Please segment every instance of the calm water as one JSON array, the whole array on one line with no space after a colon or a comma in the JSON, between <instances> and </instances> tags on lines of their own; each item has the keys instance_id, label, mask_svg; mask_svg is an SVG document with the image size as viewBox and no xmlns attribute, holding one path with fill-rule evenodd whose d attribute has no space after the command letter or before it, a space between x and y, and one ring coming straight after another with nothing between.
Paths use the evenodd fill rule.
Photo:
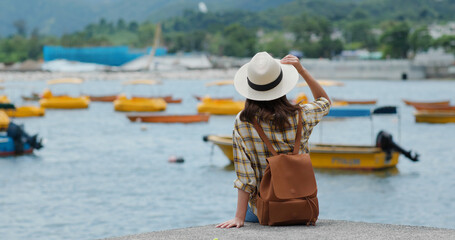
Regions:
<instances>
[{"instance_id":1,"label":"calm water","mask_svg":"<svg viewBox=\"0 0 455 240\"><path fill-rule=\"evenodd\" d=\"M231 134L234 116L212 116L209 123L187 124L152 124L130 123L123 113L114 112L111 103L92 103L88 110L48 110L44 118L14 120L24 124L28 133L38 133L46 139L45 148L31 156L0 159L0 239L93 239L159 230L217 223L229 219L234 215L237 191L232 187L235 175L221 151L215 148L214 155L210 157L211 145L202 141L204 134ZM406 149L415 149L421 156L421 161L415 164L401 156L397 169L379 172L317 171L320 207L320 218L455 228L455 151L453 145L455 141L455 124L436 125L415 123L411 108L400 103L402 98L421 100L448 99L455 103L455 81L390 82L386 81L344 81L346 86L326 88L330 96L342 98L379 98L379 105L395 104L400 106L400 122L394 117L379 117L374 119L374 130L385 129L391 132L398 142L398 125L402 125L400 144ZM317 142L369 144L372 140L369 118L322 122L322 133L317 126L310 141ZM197 102L191 96L212 93L224 96L234 95L233 87L204 88L205 81L168 80L151 92L184 98L182 104L168 105L167 113L195 113ZM107 94L120 92L120 82L93 80L85 83L80 89L71 89L75 92ZM19 81L5 83L9 97L18 101L20 95L43 90L45 82L23 82ZM186 161L182 164L171 164L166 161L172 155L182 156ZM147 88L125 90L145 92ZM299 91L295 90L288 96L295 96Z\"/></svg>"}]
</instances>

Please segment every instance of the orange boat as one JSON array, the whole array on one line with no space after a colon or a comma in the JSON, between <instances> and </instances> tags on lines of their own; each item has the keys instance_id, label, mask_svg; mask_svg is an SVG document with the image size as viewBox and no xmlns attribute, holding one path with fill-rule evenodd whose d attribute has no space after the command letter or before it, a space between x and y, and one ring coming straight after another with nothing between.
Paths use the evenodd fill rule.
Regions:
<instances>
[{"instance_id":1,"label":"orange boat","mask_svg":"<svg viewBox=\"0 0 455 240\"><path fill-rule=\"evenodd\" d=\"M422 106L447 106L451 103L450 102L449 100L444 101L426 102L421 102L411 101L403 99L403 101L406 105L415 106L417 105Z\"/></svg>"},{"instance_id":2,"label":"orange boat","mask_svg":"<svg viewBox=\"0 0 455 240\"><path fill-rule=\"evenodd\" d=\"M229 97L219 98L209 97L213 100L233 100L233 97ZM198 101L203 101L201 100L205 97L198 96L194 96Z\"/></svg>"},{"instance_id":3,"label":"orange boat","mask_svg":"<svg viewBox=\"0 0 455 240\"><path fill-rule=\"evenodd\" d=\"M117 95L109 95L105 96L90 96L90 100L92 101L101 102L113 102L117 97Z\"/></svg>"},{"instance_id":4,"label":"orange boat","mask_svg":"<svg viewBox=\"0 0 455 240\"><path fill-rule=\"evenodd\" d=\"M377 103L377 100L350 100L338 99L334 98L333 100L337 102L345 102L348 104L367 105L373 105Z\"/></svg>"},{"instance_id":5,"label":"orange boat","mask_svg":"<svg viewBox=\"0 0 455 240\"><path fill-rule=\"evenodd\" d=\"M455 112L455 106L449 106L451 105L446 106L434 105L416 105L414 106L416 110L433 111Z\"/></svg>"},{"instance_id":6,"label":"orange boat","mask_svg":"<svg viewBox=\"0 0 455 240\"><path fill-rule=\"evenodd\" d=\"M137 122L136 121L140 122L161 123L187 123L204 122L208 122L210 115L208 114L196 114L194 115L128 115L129 120L133 122Z\"/></svg>"},{"instance_id":7,"label":"orange boat","mask_svg":"<svg viewBox=\"0 0 455 240\"><path fill-rule=\"evenodd\" d=\"M117 97L117 95L109 95L105 96L90 96L90 100L92 101L103 102L113 102ZM181 103L182 101L182 99L175 99L171 96L166 96L162 97L146 97L152 99L159 98L163 98L163 100L167 103ZM143 98L141 97L132 97L135 98Z\"/></svg>"}]
</instances>

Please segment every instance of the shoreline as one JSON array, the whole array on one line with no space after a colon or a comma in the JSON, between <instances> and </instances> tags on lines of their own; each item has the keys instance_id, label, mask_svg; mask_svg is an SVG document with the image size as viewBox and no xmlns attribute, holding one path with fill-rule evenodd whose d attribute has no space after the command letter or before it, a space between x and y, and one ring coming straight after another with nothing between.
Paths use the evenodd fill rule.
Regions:
<instances>
[{"instance_id":1,"label":"shoreline","mask_svg":"<svg viewBox=\"0 0 455 240\"><path fill-rule=\"evenodd\" d=\"M203 226L159 231L118 237L106 238L104 240L136 240L159 239L217 239L221 240L230 239L236 240L241 239L336 239L455 239L455 229L449 229L418 226L398 225L347 221L341 220L327 220L323 219L318 221L315 227L311 226L287 226L275 227L263 226L256 223L245 223L244 227L237 229L223 229L215 228L216 224Z\"/></svg>"},{"instance_id":2,"label":"shoreline","mask_svg":"<svg viewBox=\"0 0 455 240\"><path fill-rule=\"evenodd\" d=\"M17 81L45 81L57 78L76 77L81 78L87 81L98 81L121 80L144 79L178 80L184 79L187 80L226 80L233 79L238 68L230 68L228 69L214 69L192 70L162 71L141 72L139 71L116 71L108 72L104 71L78 72L59 72L37 71L0 71L0 81L10 82ZM383 81L403 81L398 79L352 78L320 78L315 75L316 79L345 80L374 81L380 80ZM454 81L455 79L447 78L432 78L428 79L411 79L405 81Z\"/></svg>"}]
</instances>

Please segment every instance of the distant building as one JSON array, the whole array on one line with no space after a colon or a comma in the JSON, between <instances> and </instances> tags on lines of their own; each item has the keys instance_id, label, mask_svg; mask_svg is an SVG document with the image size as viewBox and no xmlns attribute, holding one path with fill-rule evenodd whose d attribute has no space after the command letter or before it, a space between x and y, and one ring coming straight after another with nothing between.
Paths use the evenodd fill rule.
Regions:
<instances>
[{"instance_id":1,"label":"distant building","mask_svg":"<svg viewBox=\"0 0 455 240\"><path fill-rule=\"evenodd\" d=\"M428 27L429 32L430 36L434 39L437 39L443 36L444 35L455 35L455 22L450 22L444 25L433 24Z\"/></svg>"}]
</instances>

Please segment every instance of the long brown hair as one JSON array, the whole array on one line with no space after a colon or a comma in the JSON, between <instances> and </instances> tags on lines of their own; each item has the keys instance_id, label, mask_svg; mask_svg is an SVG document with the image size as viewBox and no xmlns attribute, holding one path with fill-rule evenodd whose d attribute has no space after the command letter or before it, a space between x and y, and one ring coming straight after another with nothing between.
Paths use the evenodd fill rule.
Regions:
<instances>
[{"instance_id":1,"label":"long brown hair","mask_svg":"<svg viewBox=\"0 0 455 240\"><path fill-rule=\"evenodd\" d=\"M294 115L300 109L299 105L290 103L285 95L280 98L269 101L257 101L249 99L246 100L244 109L240 115L240 120L246 122L253 123L253 120L256 116L259 122L264 121L269 121L273 119L274 126L275 128L283 131L286 127L290 125L288 117Z\"/></svg>"}]
</instances>

